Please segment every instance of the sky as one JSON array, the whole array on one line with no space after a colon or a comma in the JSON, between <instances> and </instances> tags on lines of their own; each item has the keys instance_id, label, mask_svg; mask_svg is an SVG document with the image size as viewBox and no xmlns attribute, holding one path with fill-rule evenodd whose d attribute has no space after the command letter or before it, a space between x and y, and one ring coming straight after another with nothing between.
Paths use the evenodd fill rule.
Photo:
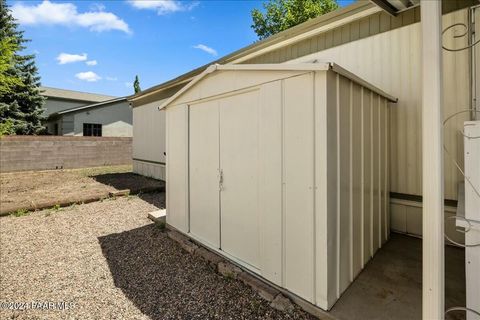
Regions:
<instances>
[{"instance_id":1,"label":"sky","mask_svg":"<svg viewBox=\"0 0 480 320\"><path fill-rule=\"evenodd\" d=\"M252 21L250 14L252 9L262 7L263 1L249 0L238 0L224 1L216 0L194 1L114 0L104 1L8 1L12 14L18 21L20 29L25 31L24 38L32 40L27 44L26 53L34 53L41 78L42 85L66 89L98 93L117 96L132 95L135 75L139 76L141 88L145 89L169 80L184 73L215 60L256 41L257 37L251 28ZM344 7L355 0L339 0L339 4Z\"/></svg>"}]
</instances>

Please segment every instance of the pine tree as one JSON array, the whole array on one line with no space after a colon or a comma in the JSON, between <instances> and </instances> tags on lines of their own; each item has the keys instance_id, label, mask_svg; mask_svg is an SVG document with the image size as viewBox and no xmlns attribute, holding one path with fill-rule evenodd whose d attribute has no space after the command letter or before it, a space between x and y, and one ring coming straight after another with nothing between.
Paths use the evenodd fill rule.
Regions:
<instances>
[{"instance_id":1,"label":"pine tree","mask_svg":"<svg viewBox=\"0 0 480 320\"><path fill-rule=\"evenodd\" d=\"M38 70L35 64L35 55L24 55L19 53L25 48L25 43L29 41L23 38L23 31L18 30L18 26L7 7L6 0L0 0L0 39L11 39L15 45L16 51L13 56L13 62L8 70L6 70L4 76L20 79L21 83L16 83L0 94L0 123L13 122L13 131L17 134L36 134L41 133L44 129L42 122L44 119L43 112L44 98L40 93L40 78L38 74Z\"/></svg>"},{"instance_id":2,"label":"pine tree","mask_svg":"<svg viewBox=\"0 0 480 320\"><path fill-rule=\"evenodd\" d=\"M136 75L135 78L133 85L134 89L134 92L135 94L141 92L140 84L138 75Z\"/></svg>"}]
</instances>

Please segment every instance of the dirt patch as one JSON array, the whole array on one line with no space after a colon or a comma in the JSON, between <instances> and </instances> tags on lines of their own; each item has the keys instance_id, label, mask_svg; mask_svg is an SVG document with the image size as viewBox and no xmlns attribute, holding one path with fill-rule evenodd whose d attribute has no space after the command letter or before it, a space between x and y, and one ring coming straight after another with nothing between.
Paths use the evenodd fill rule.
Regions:
<instances>
[{"instance_id":1,"label":"dirt patch","mask_svg":"<svg viewBox=\"0 0 480 320\"><path fill-rule=\"evenodd\" d=\"M0 215L13 212L21 213L25 210L32 210L57 206L64 206L76 203L89 202L108 197L111 192L128 189L132 193L157 191L165 186L163 182L131 173L132 166L114 166L108 167L64 170L0 173Z\"/></svg>"},{"instance_id":2,"label":"dirt patch","mask_svg":"<svg viewBox=\"0 0 480 320\"><path fill-rule=\"evenodd\" d=\"M199 257L188 254L162 231L147 219L147 213L164 206L164 193L152 193L139 196L113 199L61 209L57 212L46 210L22 217L11 216L0 219L0 302L67 302L71 308L67 310L52 310L44 309L14 310L0 309L0 319L315 319L297 309L289 314L275 310L253 290L239 281L220 276L208 263Z\"/></svg>"}]
</instances>

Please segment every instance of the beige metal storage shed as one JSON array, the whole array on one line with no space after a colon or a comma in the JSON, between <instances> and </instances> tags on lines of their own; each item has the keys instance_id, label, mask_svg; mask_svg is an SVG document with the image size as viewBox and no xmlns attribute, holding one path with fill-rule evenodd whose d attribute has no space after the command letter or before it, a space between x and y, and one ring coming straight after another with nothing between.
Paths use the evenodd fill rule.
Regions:
<instances>
[{"instance_id":1,"label":"beige metal storage shed","mask_svg":"<svg viewBox=\"0 0 480 320\"><path fill-rule=\"evenodd\" d=\"M332 306L368 261L389 237L388 126L389 102L397 102L394 98L333 63L306 63L302 64L248 65L212 65L159 107L166 110L167 148L167 220L168 224L255 274L326 310Z\"/></svg>"}]
</instances>

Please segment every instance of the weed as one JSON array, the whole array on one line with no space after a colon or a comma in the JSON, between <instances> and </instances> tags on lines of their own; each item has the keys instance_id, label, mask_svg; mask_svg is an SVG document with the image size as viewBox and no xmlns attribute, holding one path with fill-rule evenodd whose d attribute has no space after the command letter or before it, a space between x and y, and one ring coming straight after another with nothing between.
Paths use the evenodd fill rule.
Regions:
<instances>
[{"instance_id":1,"label":"weed","mask_svg":"<svg viewBox=\"0 0 480 320\"><path fill-rule=\"evenodd\" d=\"M10 214L14 215L12 216L18 217L25 216L29 214L28 210L24 209L19 209L14 212Z\"/></svg>"},{"instance_id":2,"label":"weed","mask_svg":"<svg viewBox=\"0 0 480 320\"><path fill-rule=\"evenodd\" d=\"M139 197L137 196L139 195L135 195L129 194L125 197L127 197L127 200L131 200Z\"/></svg>"},{"instance_id":3,"label":"weed","mask_svg":"<svg viewBox=\"0 0 480 320\"><path fill-rule=\"evenodd\" d=\"M155 224L158 229L162 231L164 231L166 229L166 225L165 222L156 222Z\"/></svg>"}]
</instances>

